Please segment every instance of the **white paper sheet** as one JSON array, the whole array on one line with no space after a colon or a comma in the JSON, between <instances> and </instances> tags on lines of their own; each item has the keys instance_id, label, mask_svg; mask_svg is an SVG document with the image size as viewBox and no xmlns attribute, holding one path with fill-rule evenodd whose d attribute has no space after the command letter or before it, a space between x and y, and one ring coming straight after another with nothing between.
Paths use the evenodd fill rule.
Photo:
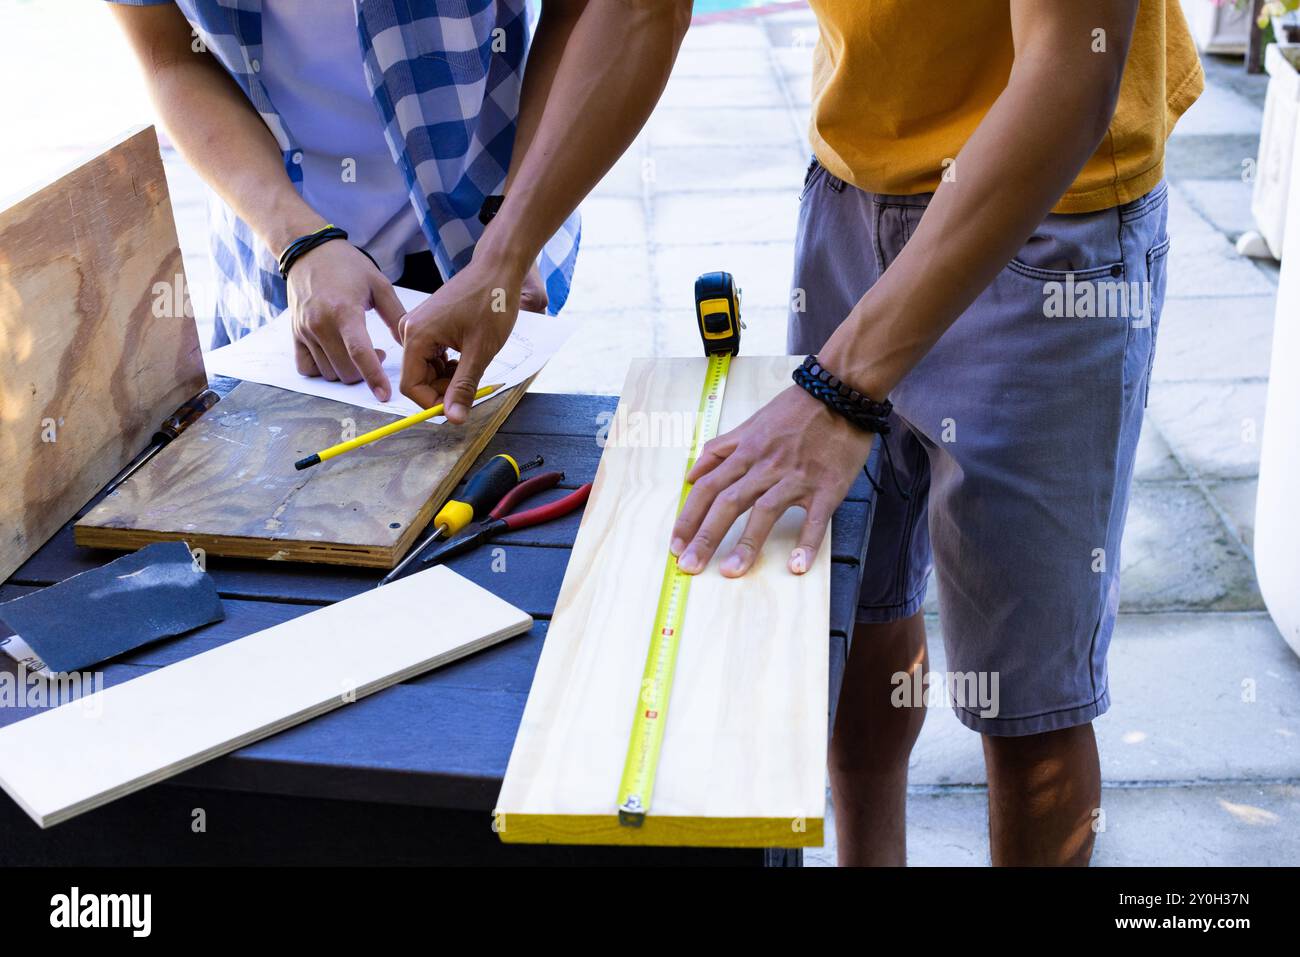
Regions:
<instances>
[{"instance_id":1,"label":"white paper sheet","mask_svg":"<svg viewBox=\"0 0 1300 957\"><path fill-rule=\"evenodd\" d=\"M286 315L230 344L206 354L206 365L209 372L404 416L420 411L420 407L399 392L403 351L381 318L373 310L367 313L367 328L375 347L387 353L382 365L390 380L393 395L389 402L379 402L364 382L349 384L301 375L297 370L292 335ZM511 336L481 377L480 384L504 383L507 387L519 384L541 369L578 326L575 320L521 311ZM427 294L395 286L399 298L408 312L426 299ZM441 416L432 421L445 421Z\"/></svg>"}]
</instances>

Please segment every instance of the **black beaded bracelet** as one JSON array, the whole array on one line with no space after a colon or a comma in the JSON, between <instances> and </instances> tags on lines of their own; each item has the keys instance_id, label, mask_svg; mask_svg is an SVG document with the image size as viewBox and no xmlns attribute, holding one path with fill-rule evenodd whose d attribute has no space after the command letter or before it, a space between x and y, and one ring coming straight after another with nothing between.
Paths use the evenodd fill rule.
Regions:
<instances>
[{"instance_id":1,"label":"black beaded bracelet","mask_svg":"<svg viewBox=\"0 0 1300 957\"><path fill-rule=\"evenodd\" d=\"M299 237L287 246L278 259L279 270L282 278L287 279L290 268L304 254L327 242L337 239L347 240L348 236L346 231L332 224L328 225L314 232Z\"/></svg>"},{"instance_id":2,"label":"black beaded bracelet","mask_svg":"<svg viewBox=\"0 0 1300 957\"><path fill-rule=\"evenodd\" d=\"M795 369L792 375L794 382L839 415L865 431L887 435L890 431L888 418L892 412L892 405L888 400L876 401L853 389L823 367L815 355L809 355L800 366Z\"/></svg>"}]
</instances>

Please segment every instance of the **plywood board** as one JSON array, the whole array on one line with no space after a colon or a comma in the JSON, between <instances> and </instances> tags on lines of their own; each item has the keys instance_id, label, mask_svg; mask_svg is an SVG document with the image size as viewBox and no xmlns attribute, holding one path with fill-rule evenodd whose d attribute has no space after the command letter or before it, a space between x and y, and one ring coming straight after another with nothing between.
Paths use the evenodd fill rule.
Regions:
<instances>
[{"instance_id":1,"label":"plywood board","mask_svg":"<svg viewBox=\"0 0 1300 957\"><path fill-rule=\"evenodd\" d=\"M6 466L0 492L0 581L6 578L147 444L160 423L206 384L198 336L185 291L182 262L156 136L150 126L0 213L0 459Z\"/></svg>"},{"instance_id":2,"label":"plywood board","mask_svg":"<svg viewBox=\"0 0 1300 957\"><path fill-rule=\"evenodd\" d=\"M0 729L0 785L40 827L49 827L210 760L531 628L528 615L444 567L436 567L226 644ZM364 653L358 653L358 635L364 635ZM447 614L432 615L430 609L455 610Z\"/></svg>"},{"instance_id":3,"label":"plywood board","mask_svg":"<svg viewBox=\"0 0 1300 957\"><path fill-rule=\"evenodd\" d=\"M796 508L784 516L755 567L742 579L724 579L715 560L691 585L656 789L649 815L640 829L618 825L617 794L706 362L702 359L658 359L633 362L584 514L497 805L497 830L505 842L533 843L796 847L822 844L827 725L830 547L823 547L808 574L794 577L785 567L804 515ZM721 428L733 428L787 386L796 357L734 359L723 407ZM738 522L722 550L740 531Z\"/></svg>"},{"instance_id":4,"label":"plywood board","mask_svg":"<svg viewBox=\"0 0 1300 957\"><path fill-rule=\"evenodd\" d=\"M527 383L475 405L465 426L422 423L301 472L294 469L295 460L394 420L397 416L245 381L79 522L73 531L78 545L131 550L156 541L181 540L212 555L392 568L399 561L522 396Z\"/></svg>"}]
</instances>

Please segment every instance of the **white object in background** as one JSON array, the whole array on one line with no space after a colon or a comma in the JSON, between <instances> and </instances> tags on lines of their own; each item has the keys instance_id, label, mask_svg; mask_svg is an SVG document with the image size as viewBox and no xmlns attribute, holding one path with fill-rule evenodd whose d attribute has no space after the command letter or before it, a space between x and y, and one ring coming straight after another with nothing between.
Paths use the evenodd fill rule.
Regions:
<instances>
[{"instance_id":1,"label":"white object in background","mask_svg":"<svg viewBox=\"0 0 1300 957\"><path fill-rule=\"evenodd\" d=\"M420 411L420 407L399 392L403 351L381 318L372 310L365 316L372 343L387 354L382 364L394 392L389 402L378 401L365 383L348 384L302 375L297 371L293 339L287 316L258 329L231 344L208 353L204 360L209 373L255 382L405 417ZM510 338L485 371L480 384L502 383L508 387L519 384L538 372L562 345L577 326L576 320L521 311ZM424 293L399 287L393 287L408 312L428 298ZM446 420L441 416L431 421L440 423ZM477 401L490 401L491 395Z\"/></svg>"},{"instance_id":2,"label":"white object in background","mask_svg":"<svg viewBox=\"0 0 1300 957\"><path fill-rule=\"evenodd\" d=\"M48 827L529 629L530 616L441 565L301 616L17 722L0 730L0 785L40 827ZM357 654L359 637L365 654Z\"/></svg>"},{"instance_id":3,"label":"white object in background","mask_svg":"<svg viewBox=\"0 0 1300 957\"><path fill-rule=\"evenodd\" d=\"M1300 112L1300 45L1275 44L1267 46L1265 64L1269 76L1251 205L1251 210L1259 230L1273 258L1282 259L1290 184L1296 179L1292 176L1294 145L1296 140L1297 118Z\"/></svg>"},{"instance_id":4,"label":"white object in background","mask_svg":"<svg viewBox=\"0 0 1300 957\"><path fill-rule=\"evenodd\" d=\"M1287 642L1300 655L1300 253L1300 188L1294 188L1289 195L1287 216L1291 254L1282 261L1277 300L1262 445L1255 524L1255 566L1260 589L1271 616ZM1300 185L1300 141L1292 152L1292 182ZM1295 133L1300 140L1300 126Z\"/></svg>"},{"instance_id":5,"label":"white object in background","mask_svg":"<svg viewBox=\"0 0 1300 957\"><path fill-rule=\"evenodd\" d=\"M1247 258L1274 260L1272 251L1262 233L1257 230L1250 230L1240 235L1235 244L1235 248L1238 254Z\"/></svg>"},{"instance_id":6,"label":"white object in background","mask_svg":"<svg viewBox=\"0 0 1300 957\"><path fill-rule=\"evenodd\" d=\"M1198 49L1203 53L1228 54L1244 54L1248 47L1251 13L1249 4L1239 11L1234 3L1228 2L1221 6L1209 0L1182 0L1183 11Z\"/></svg>"}]
</instances>

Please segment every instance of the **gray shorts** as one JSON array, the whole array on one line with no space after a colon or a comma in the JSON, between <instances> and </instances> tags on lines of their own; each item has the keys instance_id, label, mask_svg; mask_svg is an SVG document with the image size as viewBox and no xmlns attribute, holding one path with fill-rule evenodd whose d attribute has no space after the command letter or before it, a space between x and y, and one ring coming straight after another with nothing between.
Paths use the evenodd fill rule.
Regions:
<instances>
[{"instance_id":1,"label":"gray shorts","mask_svg":"<svg viewBox=\"0 0 1300 957\"><path fill-rule=\"evenodd\" d=\"M1106 656L1118 606L1120 546L1164 291L1167 253L1167 185L1126 205L1091 214L1049 215L1019 253L894 391L894 430L887 438L905 498L885 474L863 567L857 620L882 623L910 616L921 608L932 566L935 570L951 697L959 720L976 731L996 735L1028 735L1086 723L1109 709ZM894 196L865 194L813 163L801 199L788 344L791 354L815 353L901 250L925 212L930 195ZM994 694L984 700L960 691L973 681Z\"/></svg>"}]
</instances>

